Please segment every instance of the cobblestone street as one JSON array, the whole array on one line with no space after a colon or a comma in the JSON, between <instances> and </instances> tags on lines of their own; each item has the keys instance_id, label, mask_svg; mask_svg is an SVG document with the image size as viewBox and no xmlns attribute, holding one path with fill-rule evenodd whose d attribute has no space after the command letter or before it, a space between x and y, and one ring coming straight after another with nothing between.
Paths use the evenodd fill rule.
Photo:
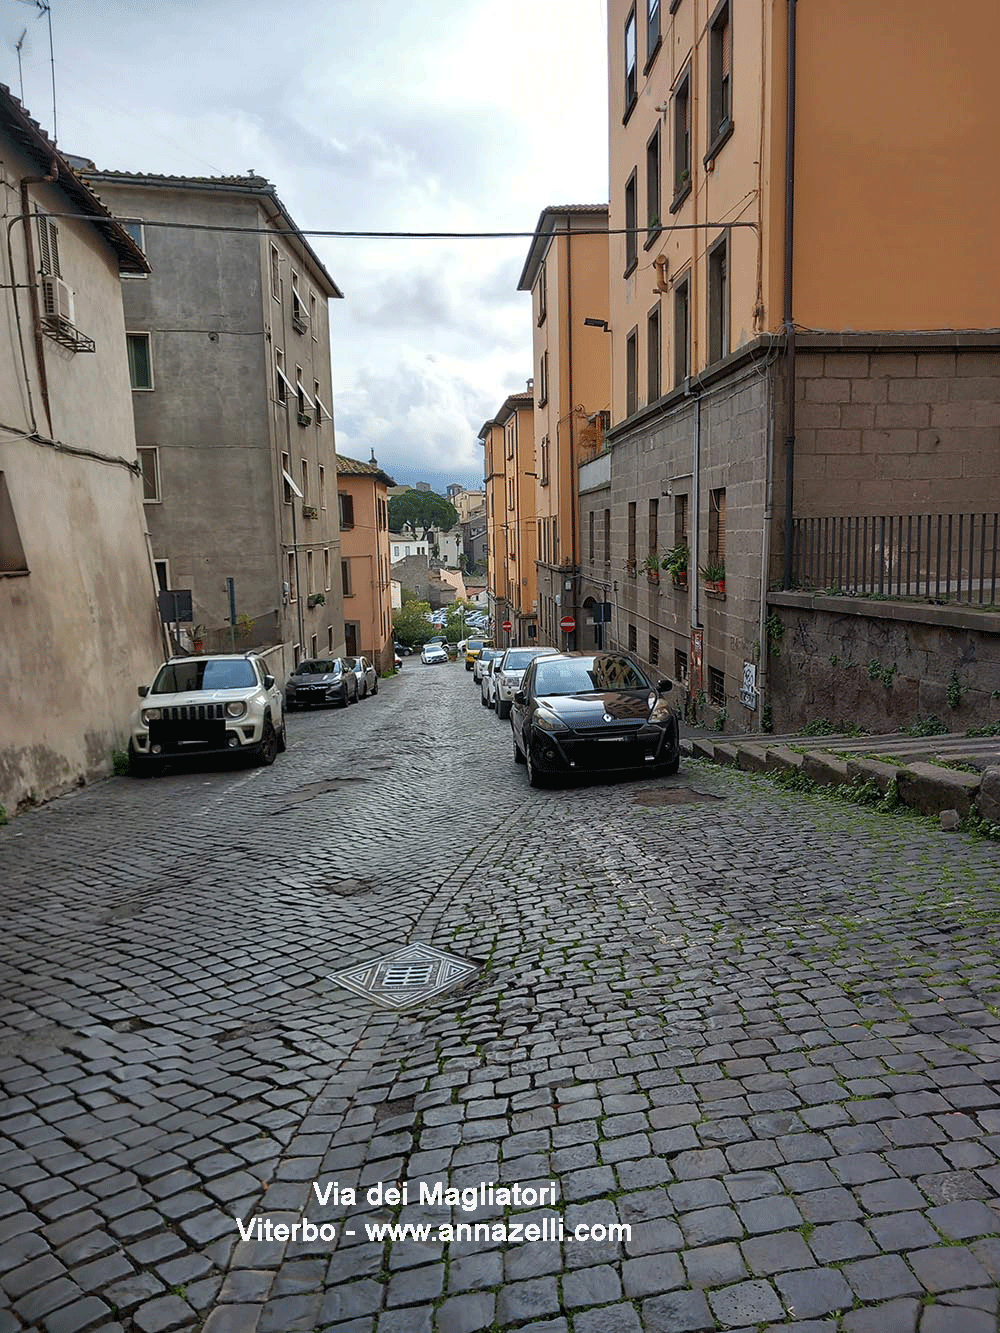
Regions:
<instances>
[{"instance_id":1,"label":"cobblestone street","mask_svg":"<svg viewBox=\"0 0 1000 1333\"><path fill-rule=\"evenodd\" d=\"M1000 1275L1000 851L996 844L778 788L762 778L685 759L678 775L530 791L509 736L461 667L424 668L415 659L358 707L289 717L289 750L270 768L175 772L152 782L118 778L55 801L0 830L0 1085L0 1330L245 1333L467 1333L518 1328L523 1333L682 1333L790 1327L808 1333L995 1333ZM329 975L419 941L477 964L469 984L398 1014L332 982ZM369 1187L403 1181L452 1185L559 1186L554 1208L367 1204ZM544 1212L562 1220L563 1240L370 1240L365 1223L538 1222ZM236 1218L298 1223L336 1226L336 1239L242 1239ZM628 1239L575 1239L575 1227L627 1225ZM357 1190L357 1202L319 1201L312 1182Z\"/></svg>"}]
</instances>

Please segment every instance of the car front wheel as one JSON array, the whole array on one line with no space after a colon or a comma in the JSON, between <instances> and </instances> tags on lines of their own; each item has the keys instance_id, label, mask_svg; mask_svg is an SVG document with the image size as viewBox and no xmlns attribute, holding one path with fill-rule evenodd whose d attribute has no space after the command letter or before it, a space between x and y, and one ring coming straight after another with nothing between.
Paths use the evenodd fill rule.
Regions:
<instances>
[{"instance_id":1,"label":"car front wheel","mask_svg":"<svg viewBox=\"0 0 1000 1333\"><path fill-rule=\"evenodd\" d=\"M524 751L527 776L529 785L533 788L537 789L546 786L546 776L538 770L531 753L531 745L529 740Z\"/></svg>"},{"instance_id":2,"label":"car front wheel","mask_svg":"<svg viewBox=\"0 0 1000 1333\"><path fill-rule=\"evenodd\" d=\"M163 768L161 761L149 757L138 753L130 740L128 747L129 767L129 774L134 777L141 778L157 777L162 774Z\"/></svg>"},{"instance_id":3,"label":"car front wheel","mask_svg":"<svg viewBox=\"0 0 1000 1333\"><path fill-rule=\"evenodd\" d=\"M513 757L516 764L523 765L525 764L525 757L518 745L516 737L514 737L512 732L513 742Z\"/></svg>"},{"instance_id":4,"label":"car front wheel","mask_svg":"<svg viewBox=\"0 0 1000 1333\"><path fill-rule=\"evenodd\" d=\"M680 757L679 754L663 768L663 772L667 775L675 775L679 770Z\"/></svg>"},{"instance_id":5,"label":"car front wheel","mask_svg":"<svg viewBox=\"0 0 1000 1333\"><path fill-rule=\"evenodd\" d=\"M265 718L262 735L255 758L258 765L263 766L269 766L274 763L278 750L278 737L270 717Z\"/></svg>"}]
</instances>

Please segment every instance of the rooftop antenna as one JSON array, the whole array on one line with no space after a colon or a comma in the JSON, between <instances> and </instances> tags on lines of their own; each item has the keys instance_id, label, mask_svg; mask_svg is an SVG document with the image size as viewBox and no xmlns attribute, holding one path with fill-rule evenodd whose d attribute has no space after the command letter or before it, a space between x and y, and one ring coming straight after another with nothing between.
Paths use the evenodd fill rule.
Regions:
<instances>
[{"instance_id":1,"label":"rooftop antenna","mask_svg":"<svg viewBox=\"0 0 1000 1333\"><path fill-rule=\"evenodd\" d=\"M15 44L17 55L19 75L20 93L20 99L23 105L24 99L22 57L21 55L24 41L27 34L27 28L24 28L20 36Z\"/></svg>"},{"instance_id":2,"label":"rooftop antenna","mask_svg":"<svg viewBox=\"0 0 1000 1333\"><path fill-rule=\"evenodd\" d=\"M21 3L27 3L37 9L40 15L44 14L47 18L49 40L52 95L52 110L53 114L52 127L52 143L57 144L57 122L56 89L53 36L51 12L51 7L47 0L21 0ZM20 41L17 45L20 71ZM22 102L23 100L23 81L22 83ZM24 33L21 39L23 41Z\"/></svg>"}]
</instances>

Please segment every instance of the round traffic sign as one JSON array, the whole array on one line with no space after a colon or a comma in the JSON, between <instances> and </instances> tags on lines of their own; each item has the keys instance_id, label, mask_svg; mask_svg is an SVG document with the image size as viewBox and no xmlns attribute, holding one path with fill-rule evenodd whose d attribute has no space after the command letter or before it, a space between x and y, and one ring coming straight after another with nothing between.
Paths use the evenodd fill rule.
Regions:
<instances>
[{"instance_id":1,"label":"round traffic sign","mask_svg":"<svg viewBox=\"0 0 1000 1333\"><path fill-rule=\"evenodd\" d=\"M506 620L502 622L502 627L503 631L508 632L512 631L513 626L511 620Z\"/></svg>"},{"instance_id":2,"label":"round traffic sign","mask_svg":"<svg viewBox=\"0 0 1000 1333\"><path fill-rule=\"evenodd\" d=\"M575 629L575 620L573 616L568 615L561 618L560 623L560 629L567 634L572 633Z\"/></svg>"}]
</instances>

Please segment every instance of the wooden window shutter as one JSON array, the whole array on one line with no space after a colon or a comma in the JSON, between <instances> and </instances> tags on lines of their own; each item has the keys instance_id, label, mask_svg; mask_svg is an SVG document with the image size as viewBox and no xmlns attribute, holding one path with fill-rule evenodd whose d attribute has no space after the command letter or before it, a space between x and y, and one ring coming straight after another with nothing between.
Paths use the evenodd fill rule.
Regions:
<instances>
[{"instance_id":1,"label":"wooden window shutter","mask_svg":"<svg viewBox=\"0 0 1000 1333\"><path fill-rule=\"evenodd\" d=\"M731 73L732 57L732 28L728 15L723 24L721 35L721 72L723 80L729 78Z\"/></svg>"}]
</instances>

